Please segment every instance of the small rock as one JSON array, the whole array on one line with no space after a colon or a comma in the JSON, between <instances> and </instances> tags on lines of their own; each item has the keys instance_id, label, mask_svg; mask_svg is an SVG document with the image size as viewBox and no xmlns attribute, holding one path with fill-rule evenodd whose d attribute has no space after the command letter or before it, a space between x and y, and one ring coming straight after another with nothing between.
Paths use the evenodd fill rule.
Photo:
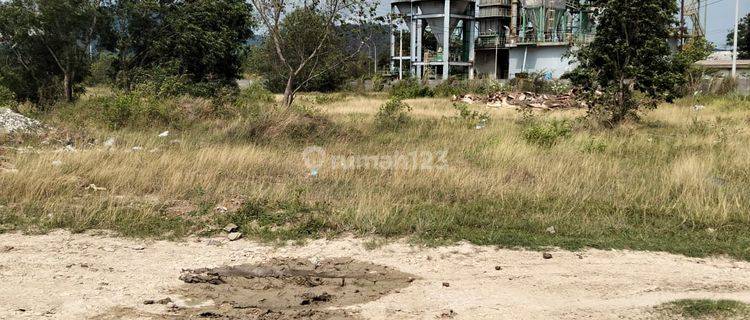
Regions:
<instances>
[{"instance_id":1,"label":"small rock","mask_svg":"<svg viewBox=\"0 0 750 320\"><path fill-rule=\"evenodd\" d=\"M224 227L223 230L230 233L235 232L238 228L238 226L236 224L230 223Z\"/></svg>"},{"instance_id":2,"label":"small rock","mask_svg":"<svg viewBox=\"0 0 750 320\"><path fill-rule=\"evenodd\" d=\"M548 233L551 234L555 234L556 232L556 230L554 226L551 226L546 229L547 234Z\"/></svg>"},{"instance_id":3,"label":"small rock","mask_svg":"<svg viewBox=\"0 0 750 320\"><path fill-rule=\"evenodd\" d=\"M443 311L439 317L437 318L442 319L450 319L454 318L457 314L454 310L450 309L449 310Z\"/></svg>"},{"instance_id":4,"label":"small rock","mask_svg":"<svg viewBox=\"0 0 750 320\"><path fill-rule=\"evenodd\" d=\"M145 247L141 245L136 245L130 248L133 250L140 251L145 249Z\"/></svg>"},{"instance_id":5,"label":"small rock","mask_svg":"<svg viewBox=\"0 0 750 320\"><path fill-rule=\"evenodd\" d=\"M577 257L580 259L584 259L584 258L583 254L579 254L581 253L577 254Z\"/></svg>"},{"instance_id":6,"label":"small rock","mask_svg":"<svg viewBox=\"0 0 750 320\"><path fill-rule=\"evenodd\" d=\"M411 283L415 281L415 278L411 277L410 276L407 280L408 283Z\"/></svg>"},{"instance_id":7,"label":"small rock","mask_svg":"<svg viewBox=\"0 0 750 320\"><path fill-rule=\"evenodd\" d=\"M106 252L113 252L116 250L112 247L108 247L108 246L106 247L102 247L102 250Z\"/></svg>"},{"instance_id":8,"label":"small rock","mask_svg":"<svg viewBox=\"0 0 750 320\"><path fill-rule=\"evenodd\" d=\"M234 241L240 239L242 237L242 233L238 232L232 232L227 235L227 237L230 241Z\"/></svg>"},{"instance_id":9,"label":"small rock","mask_svg":"<svg viewBox=\"0 0 750 320\"><path fill-rule=\"evenodd\" d=\"M442 285L444 287L450 287L450 284L447 282L443 282Z\"/></svg>"},{"instance_id":10,"label":"small rock","mask_svg":"<svg viewBox=\"0 0 750 320\"><path fill-rule=\"evenodd\" d=\"M707 228L706 231L711 234L715 233L717 231L713 228Z\"/></svg>"},{"instance_id":11,"label":"small rock","mask_svg":"<svg viewBox=\"0 0 750 320\"><path fill-rule=\"evenodd\" d=\"M552 254L548 253L549 252L544 252L543 254L543 258L546 259L552 259Z\"/></svg>"},{"instance_id":12,"label":"small rock","mask_svg":"<svg viewBox=\"0 0 750 320\"><path fill-rule=\"evenodd\" d=\"M169 131L165 131L161 133L157 136L162 137L168 137L170 133Z\"/></svg>"},{"instance_id":13,"label":"small rock","mask_svg":"<svg viewBox=\"0 0 750 320\"><path fill-rule=\"evenodd\" d=\"M500 271L498 270L502 270L502 267L498 265L499 266L495 266L495 270Z\"/></svg>"}]
</instances>

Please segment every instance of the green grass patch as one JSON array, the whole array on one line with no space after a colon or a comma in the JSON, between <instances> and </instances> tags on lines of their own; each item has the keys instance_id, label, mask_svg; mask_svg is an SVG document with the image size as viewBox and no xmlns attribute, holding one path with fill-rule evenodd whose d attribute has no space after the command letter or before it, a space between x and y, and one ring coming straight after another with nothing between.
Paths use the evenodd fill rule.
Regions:
<instances>
[{"instance_id":1,"label":"green grass patch","mask_svg":"<svg viewBox=\"0 0 750 320\"><path fill-rule=\"evenodd\" d=\"M667 303L663 308L669 312L678 314L688 318L699 319L747 319L750 315L750 306L742 302L731 300L685 299Z\"/></svg>"}]
</instances>

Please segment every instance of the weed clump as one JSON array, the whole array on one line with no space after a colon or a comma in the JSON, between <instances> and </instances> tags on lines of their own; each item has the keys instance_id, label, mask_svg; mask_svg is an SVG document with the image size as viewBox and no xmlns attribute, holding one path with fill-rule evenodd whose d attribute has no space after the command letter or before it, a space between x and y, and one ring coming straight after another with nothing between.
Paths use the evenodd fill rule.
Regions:
<instances>
[{"instance_id":1,"label":"weed clump","mask_svg":"<svg viewBox=\"0 0 750 320\"><path fill-rule=\"evenodd\" d=\"M552 120L544 122L533 121L527 124L525 128L522 131L522 136L525 141L531 144L546 148L550 148L556 144L561 140L570 137L572 131L572 127L568 121L562 120Z\"/></svg>"},{"instance_id":2,"label":"weed clump","mask_svg":"<svg viewBox=\"0 0 750 320\"><path fill-rule=\"evenodd\" d=\"M391 87L390 94L391 98L399 100L433 96L432 90L428 87L423 85L413 78L407 78L409 79L404 79L397 82Z\"/></svg>"},{"instance_id":3,"label":"weed clump","mask_svg":"<svg viewBox=\"0 0 750 320\"><path fill-rule=\"evenodd\" d=\"M396 130L403 127L410 122L410 117L408 113L411 111L411 107L399 99L390 99L381 106L375 117L375 124L378 129L385 130Z\"/></svg>"}]
</instances>

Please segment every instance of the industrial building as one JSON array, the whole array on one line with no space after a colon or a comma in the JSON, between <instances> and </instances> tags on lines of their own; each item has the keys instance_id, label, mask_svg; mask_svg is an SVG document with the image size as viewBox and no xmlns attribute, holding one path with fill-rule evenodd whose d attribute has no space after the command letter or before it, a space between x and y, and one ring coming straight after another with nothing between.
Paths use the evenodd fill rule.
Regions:
<instances>
[{"instance_id":1,"label":"industrial building","mask_svg":"<svg viewBox=\"0 0 750 320\"><path fill-rule=\"evenodd\" d=\"M446 79L451 76L475 78L511 79L520 73L539 72L550 78L557 78L574 67L566 54L573 47L592 40L596 30L594 12L588 0L482 0L478 2L467 0L392 0L391 5L392 18L391 47L391 71L400 78L411 76L421 79ZM694 0L681 7L681 21L684 29L686 17L691 19L693 34L702 32L700 25L700 0ZM687 37L687 33L681 30L680 42Z\"/></svg>"}]
</instances>

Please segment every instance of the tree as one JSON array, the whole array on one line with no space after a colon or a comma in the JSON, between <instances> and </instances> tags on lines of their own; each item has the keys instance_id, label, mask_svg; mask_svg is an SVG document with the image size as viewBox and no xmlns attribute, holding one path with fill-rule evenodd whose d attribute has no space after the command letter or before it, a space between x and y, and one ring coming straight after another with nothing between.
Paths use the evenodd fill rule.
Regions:
<instances>
[{"instance_id":1,"label":"tree","mask_svg":"<svg viewBox=\"0 0 750 320\"><path fill-rule=\"evenodd\" d=\"M750 59L750 12L747 16L743 17L739 23L738 28L738 55L739 59ZM734 30L733 28L727 36L727 41L726 43L730 48L734 46Z\"/></svg>"},{"instance_id":2,"label":"tree","mask_svg":"<svg viewBox=\"0 0 750 320\"><path fill-rule=\"evenodd\" d=\"M302 4L289 3L285 0L251 0L261 22L267 31L267 36L282 67L280 71L286 79L283 96L283 106L288 107L292 104L295 94L309 82L320 76L335 66L328 64L324 57L341 53L330 50L336 48L330 44L335 42L337 27L345 23L362 23L374 15L378 3L368 0L320 0ZM360 42L359 48L339 56L339 64L357 56L364 42ZM312 30L299 30L294 28L305 27L303 23L313 23L317 27ZM288 37L296 33L307 33L311 38L294 38ZM300 7L305 10L299 12ZM288 22L289 17L294 20Z\"/></svg>"},{"instance_id":3,"label":"tree","mask_svg":"<svg viewBox=\"0 0 750 320\"><path fill-rule=\"evenodd\" d=\"M368 56L367 49L377 44L365 42L362 48L363 39L349 35L375 34L374 30L381 30L373 26L353 25L346 24L337 27L319 49L320 54L304 67L300 73L303 77L317 72L316 76L310 78L298 85L298 91L319 91L323 92L336 90L348 79L368 74L372 71L372 58ZM302 59L316 48L318 37L324 33L327 27L323 18L317 11L306 8L300 8L289 13L282 23L280 31L280 37L284 43L288 43L286 50L289 54L287 60L293 65L300 65ZM259 45L254 47L248 56L247 67L249 71L263 76L266 81L266 85L272 92L284 92L288 79L287 69L276 54L274 42L267 36ZM354 57L349 57L359 49L363 50Z\"/></svg>"},{"instance_id":4,"label":"tree","mask_svg":"<svg viewBox=\"0 0 750 320\"><path fill-rule=\"evenodd\" d=\"M75 86L83 80L88 70L90 46L95 39L95 31L101 15L100 7L102 0L11 0L0 4L0 78L5 79L3 84L15 92L18 98L36 101L47 99L52 100L56 96L61 96L67 101L73 101Z\"/></svg>"},{"instance_id":5,"label":"tree","mask_svg":"<svg viewBox=\"0 0 750 320\"><path fill-rule=\"evenodd\" d=\"M253 36L253 29L256 25L252 15L252 7L243 0L196 0L192 1L170 0L120 0L111 10L115 18L112 26L113 38L117 40L109 44L109 49L117 53L120 72L124 79L124 85L129 86L138 79L134 78L140 71L158 69L168 65L170 71L188 78L193 83L217 83L223 85L233 85L240 74L245 43Z\"/></svg>"},{"instance_id":6,"label":"tree","mask_svg":"<svg viewBox=\"0 0 750 320\"><path fill-rule=\"evenodd\" d=\"M598 23L596 35L592 42L572 54L579 64L567 77L587 94L591 112L600 115L607 123L615 124L643 105L655 107L658 100L671 99L682 80L681 71L675 66L667 40L671 37L677 11L676 1L670 0L594 0L593 3L597 10L596 14ZM638 91L650 99L646 101L637 101L634 93Z\"/></svg>"}]
</instances>

